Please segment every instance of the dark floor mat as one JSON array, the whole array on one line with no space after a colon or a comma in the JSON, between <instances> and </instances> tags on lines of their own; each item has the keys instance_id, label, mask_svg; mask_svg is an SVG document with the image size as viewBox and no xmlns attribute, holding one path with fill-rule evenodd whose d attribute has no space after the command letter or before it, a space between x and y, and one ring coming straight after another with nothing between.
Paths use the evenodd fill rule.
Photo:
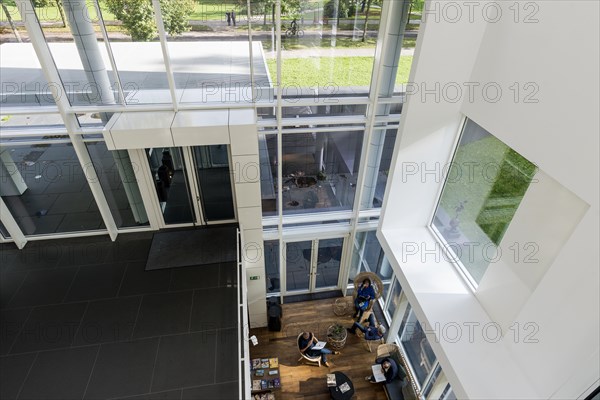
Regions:
<instances>
[{"instance_id":1,"label":"dark floor mat","mask_svg":"<svg viewBox=\"0 0 600 400\"><path fill-rule=\"evenodd\" d=\"M211 227L188 230L161 232L154 234L145 269L151 270L191 266L237 261L237 250L236 227L230 225L225 227Z\"/></svg>"},{"instance_id":2,"label":"dark floor mat","mask_svg":"<svg viewBox=\"0 0 600 400\"><path fill-rule=\"evenodd\" d=\"M331 298L342 297L342 292L339 290L333 290L331 291L301 294L286 296L284 298L284 303L286 304L298 302L302 302L315 300L319 300Z\"/></svg>"}]
</instances>

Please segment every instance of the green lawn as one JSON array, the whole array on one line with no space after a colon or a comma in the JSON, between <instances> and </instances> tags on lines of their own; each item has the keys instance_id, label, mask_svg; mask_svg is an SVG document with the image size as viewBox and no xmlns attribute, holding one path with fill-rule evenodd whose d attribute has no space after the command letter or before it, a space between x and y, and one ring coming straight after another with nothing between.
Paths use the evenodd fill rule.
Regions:
<instances>
[{"instance_id":1,"label":"green lawn","mask_svg":"<svg viewBox=\"0 0 600 400\"><path fill-rule=\"evenodd\" d=\"M507 225L504 220L511 220L536 171L535 166L495 137L490 135L459 146L452 162L454 167L448 175L448 182L445 186L439 205L453 218L458 202L465 201L464 208L460 216L461 224L460 231L471 240L477 240L481 229L494 243L498 244Z\"/></svg>"},{"instance_id":2,"label":"green lawn","mask_svg":"<svg viewBox=\"0 0 600 400\"><path fill-rule=\"evenodd\" d=\"M343 86L366 86L370 84L373 62L373 57L321 57L317 58L297 58L283 59L282 70L282 86L299 86L303 87L316 86L322 87L330 85ZM401 57L396 84L407 83L412 61L412 56ZM267 63L272 79L275 80L276 74L276 60L270 58Z\"/></svg>"}]
</instances>

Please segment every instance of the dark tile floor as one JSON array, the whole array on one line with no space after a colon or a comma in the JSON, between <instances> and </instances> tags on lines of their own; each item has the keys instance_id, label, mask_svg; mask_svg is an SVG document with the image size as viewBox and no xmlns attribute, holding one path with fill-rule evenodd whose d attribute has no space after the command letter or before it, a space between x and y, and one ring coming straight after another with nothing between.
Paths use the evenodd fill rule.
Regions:
<instances>
[{"instance_id":1,"label":"dark tile floor","mask_svg":"<svg viewBox=\"0 0 600 400\"><path fill-rule=\"evenodd\" d=\"M106 237L96 237L28 243L24 250L18 251L11 245L0 245L0 399L207 399L238 399L238 349L236 263L232 262L194 267L144 271L153 233L121 235L114 244Z\"/></svg>"}]
</instances>

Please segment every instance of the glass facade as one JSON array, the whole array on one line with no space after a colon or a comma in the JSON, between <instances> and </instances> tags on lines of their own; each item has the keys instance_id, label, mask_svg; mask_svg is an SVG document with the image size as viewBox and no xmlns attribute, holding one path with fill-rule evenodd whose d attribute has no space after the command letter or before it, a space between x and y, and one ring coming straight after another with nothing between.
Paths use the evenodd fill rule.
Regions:
<instances>
[{"instance_id":1,"label":"glass facade","mask_svg":"<svg viewBox=\"0 0 600 400\"><path fill-rule=\"evenodd\" d=\"M378 43L382 5L371 2L356 4L327 1L283 4L280 15L274 7L260 2L215 4L184 2L177 8L171 2L145 3L119 10L112 2L71 0L34 7L27 1L21 9L9 4L0 12L18 25L12 37L2 37L2 110L14 109L13 113L2 112L3 146L19 143L35 146L49 139L64 139L66 147L76 134L97 140L114 113L132 105L138 110L171 110L180 105L193 109L227 107L230 103L257 105L259 129L265 135L259 137L262 206L263 216L288 216L345 211L350 213L342 218L327 217L321 222L350 221L359 195L372 200L360 209L380 207L396 128L385 130L385 125L398 123L401 98L391 99L390 89L376 97L369 94L374 84L375 49ZM146 151L151 179L130 181L129 169L146 168L143 163L137 167L125 152L111 151L98 140L84 144L98 177L90 185L99 184L103 195L94 190L94 203L106 201L117 228L150 226L152 219L145 215L152 200L144 199L145 186L153 185L149 192L156 194L165 225L198 223L200 216L189 178L202 173L186 171L185 163L178 164L171 178L180 193L176 197L173 187L161 188L158 173L162 161ZM383 131L382 152L365 155L363 149L367 138L378 132ZM371 133L365 131L371 108L378 117L395 116ZM367 174L363 181L364 189L357 186L366 165L377 164L376 175ZM313 223L294 220L285 224L286 229ZM34 40L43 48L41 53L30 43L19 43L19 38ZM39 231L46 233L70 231L57 226ZM392 101L375 108L372 103L384 97ZM96 224L81 224L77 229L94 230ZM410 39L398 40L397 46L411 46ZM397 60L400 54L390 48L390 57ZM402 32L405 21L394 22ZM279 120L277 97L282 98Z\"/></svg>"},{"instance_id":2,"label":"glass facade","mask_svg":"<svg viewBox=\"0 0 600 400\"><path fill-rule=\"evenodd\" d=\"M44 144L20 146L10 146L0 145L1 163L1 196L20 228L26 236L104 229L104 223L90 189L85 171L80 164L73 148L69 143L53 143L49 141Z\"/></svg>"},{"instance_id":3,"label":"glass facade","mask_svg":"<svg viewBox=\"0 0 600 400\"><path fill-rule=\"evenodd\" d=\"M104 142L85 143L90 156L97 176L103 190L112 214L118 227L127 227L148 225L149 223L146 211L144 206L139 187L135 174L134 167L126 150L119 150L109 151Z\"/></svg>"}]
</instances>

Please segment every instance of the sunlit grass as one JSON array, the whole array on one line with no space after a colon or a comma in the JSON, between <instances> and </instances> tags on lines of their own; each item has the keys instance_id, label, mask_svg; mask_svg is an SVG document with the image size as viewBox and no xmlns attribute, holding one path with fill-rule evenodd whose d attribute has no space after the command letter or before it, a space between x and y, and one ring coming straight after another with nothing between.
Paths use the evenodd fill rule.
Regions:
<instances>
[{"instance_id":1,"label":"sunlit grass","mask_svg":"<svg viewBox=\"0 0 600 400\"><path fill-rule=\"evenodd\" d=\"M316 57L312 58L290 58L283 59L282 68L282 86L318 87L332 86L366 86L370 84L373 65L373 57ZM412 56L401 56L396 80L396 84L407 83L412 62ZM272 78L276 77L276 60L268 58L267 63Z\"/></svg>"}]
</instances>

